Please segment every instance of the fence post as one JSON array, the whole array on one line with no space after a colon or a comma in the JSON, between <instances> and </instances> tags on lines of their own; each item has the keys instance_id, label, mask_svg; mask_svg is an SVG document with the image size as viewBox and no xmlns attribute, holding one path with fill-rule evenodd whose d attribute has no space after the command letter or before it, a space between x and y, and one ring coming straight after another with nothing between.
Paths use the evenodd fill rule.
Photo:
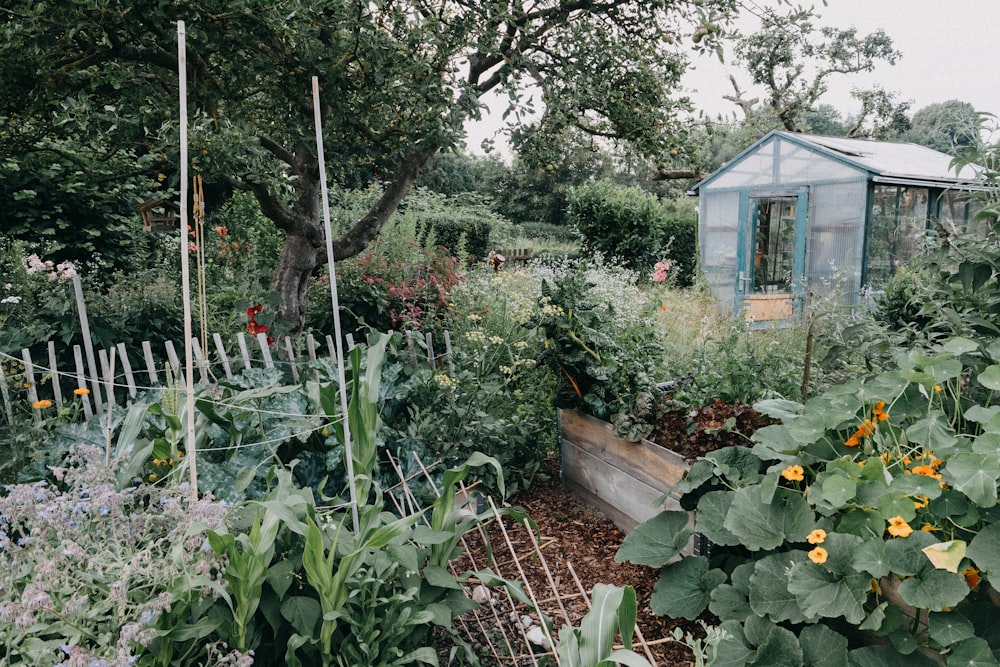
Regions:
<instances>
[{"instance_id":1,"label":"fence post","mask_svg":"<svg viewBox=\"0 0 1000 667\"><path fill-rule=\"evenodd\" d=\"M47 345L49 360L49 365L51 373L53 393L58 412L62 410L63 404L62 394L59 379L60 374L57 367L57 362L55 350L55 341L49 340Z\"/></svg>"},{"instance_id":2,"label":"fence post","mask_svg":"<svg viewBox=\"0 0 1000 667\"><path fill-rule=\"evenodd\" d=\"M74 274L72 278L75 296L81 325L82 335L90 377L91 389L94 396L95 407L98 415L103 414L103 404L100 392L100 382L99 373L95 356L87 312L82 290L82 284L79 275Z\"/></svg>"}]
</instances>

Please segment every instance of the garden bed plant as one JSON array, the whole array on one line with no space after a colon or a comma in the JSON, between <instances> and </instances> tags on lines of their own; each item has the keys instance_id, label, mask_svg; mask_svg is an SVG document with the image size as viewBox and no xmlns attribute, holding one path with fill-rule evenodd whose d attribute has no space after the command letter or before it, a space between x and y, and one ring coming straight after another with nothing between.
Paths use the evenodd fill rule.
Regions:
<instances>
[{"instance_id":1,"label":"garden bed plant","mask_svg":"<svg viewBox=\"0 0 1000 667\"><path fill-rule=\"evenodd\" d=\"M685 509L697 509L694 528L687 527L688 512L666 511L637 528L624 542L617 559L664 569L650 602L656 613L692 619L708 611L718 617L723 637L710 648L715 664L806 665L995 665L1000 642L994 621L1000 596L990 581L1000 572L1000 516L997 510L997 487L1000 480L1000 409L994 394L1000 387L1000 342L955 338L930 351L901 352L893 370L836 387L802 404L784 400L762 401L756 409L782 422L755 431L752 447L731 447L710 453L694 463L679 487ZM712 543L708 555L687 556L671 563L694 529Z\"/></svg>"}]
</instances>

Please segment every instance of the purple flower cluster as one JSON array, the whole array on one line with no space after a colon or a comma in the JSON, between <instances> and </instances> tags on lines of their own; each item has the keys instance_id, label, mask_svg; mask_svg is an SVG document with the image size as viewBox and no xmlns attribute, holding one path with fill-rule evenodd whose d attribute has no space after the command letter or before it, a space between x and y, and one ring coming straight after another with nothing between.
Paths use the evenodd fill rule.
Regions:
<instances>
[{"instance_id":1,"label":"purple flower cluster","mask_svg":"<svg viewBox=\"0 0 1000 667\"><path fill-rule=\"evenodd\" d=\"M47 656L60 655L62 665L120 667L133 664L157 634L157 626L174 601L170 592L175 582L199 577L206 583L204 595L217 594L216 582L222 565L213 552L200 549L206 528L221 529L227 508L209 497L194 501L185 487L116 487L116 470L103 464L104 452L80 445L72 450L64 467L52 469L53 480L7 486L0 494L0 644L21 664L38 664L40 650Z\"/></svg>"}]
</instances>

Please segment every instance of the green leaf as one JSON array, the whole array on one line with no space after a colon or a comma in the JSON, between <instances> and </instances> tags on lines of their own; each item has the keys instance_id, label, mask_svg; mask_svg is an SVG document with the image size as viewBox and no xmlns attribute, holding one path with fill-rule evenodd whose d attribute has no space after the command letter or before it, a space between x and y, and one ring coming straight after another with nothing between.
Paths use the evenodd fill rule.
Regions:
<instances>
[{"instance_id":1,"label":"green leaf","mask_svg":"<svg viewBox=\"0 0 1000 667\"><path fill-rule=\"evenodd\" d=\"M854 551L852 562L854 569L860 572L866 572L872 577L877 579L887 575L890 571L890 565L885 542L880 539L867 539Z\"/></svg>"},{"instance_id":2,"label":"green leaf","mask_svg":"<svg viewBox=\"0 0 1000 667\"><path fill-rule=\"evenodd\" d=\"M733 491L723 490L708 492L699 499L695 515L697 532L701 533L713 543L722 546L734 546L740 544L739 539L724 527L724 523L731 506L734 495Z\"/></svg>"},{"instance_id":3,"label":"green leaf","mask_svg":"<svg viewBox=\"0 0 1000 667\"><path fill-rule=\"evenodd\" d=\"M822 497L825 505L832 509L838 509L842 507L855 497L857 490L857 484L852 480L838 474L824 475L821 482ZM820 482L819 478L816 482Z\"/></svg>"},{"instance_id":4,"label":"green leaf","mask_svg":"<svg viewBox=\"0 0 1000 667\"><path fill-rule=\"evenodd\" d=\"M947 667L995 667L999 664L993 654L992 648L985 639L978 637L970 637L954 645L947 659Z\"/></svg>"},{"instance_id":5,"label":"green leaf","mask_svg":"<svg viewBox=\"0 0 1000 667\"><path fill-rule=\"evenodd\" d=\"M987 389L994 391L1000 390L1000 365L992 364L981 371L977 378L980 384Z\"/></svg>"},{"instance_id":6,"label":"green leaf","mask_svg":"<svg viewBox=\"0 0 1000 667\"><path fill-rule=\"evenodd\" d=\"M774 625L766 635L763 642L758 645L754 660L748 664L763 667L798 667L803 664L803 651L798 639L790 630Z\"/></svg>"},{"instance_id":7,"label":"green leaf","mask_svg":"<svg viewBox=\"0 0 1000 667\"><path fill-rule=\"evenodd\" d=\"M927 416L916 421L906 430L906 436L910 441L921 445L926 449L936 452L938 455L942 455L955 445L957 441L954 430L948 422L944 414L939 411L934 411Z\"/></svg>"},{"instance_id":8,"label":"green leaf","mask_svg":"<svg viewBox=\"0 0 1000 667\"><path fill-rule=\"evenodd\" d=\"M826 626L821 624L815 624L804 627L799 633L799 639L802 649L805 667L848 667L849 662L848 653L848 642L847 638Z\"/></svg>"},{"instance_id":9,"label":"green leaf","mask_svg":"<svg viewBox=\"0 0 1000 667\"><path fill-rule=\"evenodd\" d=\"M281 614L288 621L298 634L308 637L317 637L319 622L322 616L322 612L319 602L312 598L303 596L292 596L283 601L281 607Z\"/></svg>"},{"instance_id":10,"label":"green leaf","mask_svg":"<svg viewBox=\"0 0 1000 667\"><path fill-rule=\"evenodd\" d=\"M628 562L651 567L661 567L680 552L688 543L694 531L687 527L690 517L686 511L666 510L637 526L624 540L615 557L616 562Z\"/></svg>"},{"instance_id":11,"label":"green leaf","mask_svg":"<svg viewBox=\"0 0 1000 667\"><path fill-rule=\"evenodd\" d=\"M899 654L892 646L876 645L852 650L849 655L852 667L939 667L937 662L917 652L910 655Z\"/></svg>"},{"instance_id":12,"label":"green leaf","mask_svg":"<svg viewBox=\"0 0 1000 667\"><path fill-rule=\"evenodd\" d=\"M788 590L787 581L792 567L795 563L804 561L806 557L802 551L798 550L769 555L757 561L754 565L753 573L750 577L750 589L749 593L750 607L755 614L767 617L775 623L786 621L793 623L802 623L808 619L801 609L797 597Z\"/></svg>"},{"instance_id":13,"label":"green leaf","mask_svg":"<svg viewBox=\"0 0 1000 667\"><path fill-rule=\"evenodd\" d=\"M938 569L930 569L925 571L918 576L906 579L900 583L898 591L903 600L911 606L939 611L946 607L953 607L959 604L969 593L969 588L965 580L961 575L955 574Z\"/></svg>"},{"instance_id":14,"label":"green leaf","mask_svg":"<svg viewBox=\"0 0 1000 667\"><path fill-rule=\"evenodd\" d=\"M833 618L843 616L849 623L858 624L865 618L865 612L862 606L870 590L870 578L863 574L837 575L828 571L821 566L810 562L799 562L792 567L788 581L788 590L796 595L801 609L808 618L814 619L824 617Z\"/></svg>"},{"instance_id":15,"label":"green leaf","mask_svg":"<svg viewBox=\"0 0 1000 667\"><path fill-rule=\"evenodd\" d=\"M940 349L944 352L956 356L973 352L979 349L979 345L976 341L962 337L955 337L945 342Z\"/></svg>"},{"instance_id":16,"label":"green leaf","mask_svg":"<svg viewBox=\"0 0 1000 667\"><path fill-rule=\"evenodd\" d=\"M967 549L967 555L976 565L981 570L993 574L1000 573L1000 524L994 523L983 528L971 541Z\"/></svg>"},{"instance_id":17,"label":"green leaf","mask_svg":"<svg viewBox=\"0 0 1000 667\"><path fill-rule=\"evenodd\" d=\"M906 576L916 575L933 567L923 552L923 548L939 541L931 533L923 531L915 531L906 538L892 538L885 542L887 556L891 565L891 571L897 575Z\"/></svg>"},{"instance_id":18,"label":"green leaf","mask_svg":"<svg viewBox=\"0 0 1000 667\"><path fill-rule=\"evenodd\" d=\"M711 591L710 598L709 611L721 620L734 620L742 622L753 612L747 596L733 585L727 584L721 584Z\"/></svg>"},{"instance_id":19,"label":"green leaf","mask_svg":"<svg viewBox=\"0 0 1000 667\"><path fill-rule=\"evenodd\" d=\"M726 581L726 574L718 569L709 569L708 559L702 556L685 558L664 568L651 596L650 605L655 614L694 620L704 611L708 604L711 591L717 586Z\"/></svg>"},{"instance_id":20,"label":"green leaf","mask_svg":"<svg viewBox=\"0 0 1000 667\"><path fill-rule=\"evenodd\" d=\"M425 567L423 571L424 577L428 584L441 588L447 588L460 589L461 587L453 574L447 569L436 565L430 564Z\"/></svg>"},{"instance_id":21,"label":"green leaf","mask_svg":"<svg viewBox=\"0 0 1000 667\"><path fill-rule=\"evenodd\" d=\"M741 543L752 551L774 549L787 540L792 542L803 541L815 523L815 518L803 496L789 489L779 488L770 503L764 503L761 497L761 490L759 486L752 486L739 489L736 493L730 510L724 523L725 528L740 539Z\"/></svg>"},{"instance_id":22,"label":"green leaf","mask_svg":"<svg viewBox=\"0 0 1000 667\"><path fill-rule=\"evenodd\" d=\"M940 645L946 647L974 636L975 630L972 623L963 615L955 611L947 612L929 612L928 617L928 631L931 638Z\"/></svg>"},{"instance_id":23,"label":"green leaf","mask_svg":"<svg viewBox=\"0 0 1000 667\"><path fill-rule=\"evenodd\" d=\"M1000 466L994 458L982 454L962 453L949 458L942 472L944 481L950 484L956 489L968 496L971 501L983 508L990 508L997 504L997 484L1000 477Z\"/></svg>"},{"instance_id":24,"label":"green leaf","mask_svg":"<svg viewBox=\"0 0 1000 667\"><path fill-rule=\"evenodd\" d=\"M295 561L290 559L285 559L272 564L268 569L266 576L266 580L277 595L279 599L284 597L292 582L294 581L297 565Z\"/></svg>"}]
</instances>

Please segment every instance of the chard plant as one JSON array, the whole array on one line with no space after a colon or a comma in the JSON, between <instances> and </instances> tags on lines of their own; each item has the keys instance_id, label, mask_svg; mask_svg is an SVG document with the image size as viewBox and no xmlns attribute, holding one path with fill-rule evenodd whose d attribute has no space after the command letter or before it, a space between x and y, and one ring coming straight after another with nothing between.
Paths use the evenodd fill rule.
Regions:
<instances>
[{"instance_id":1,"label":"chard plant","mask_svg":"<svg viewBox=\"0 0 1000 667\"><path fill-rule=\"evenodd\" d=\"M1000 479L1000 342L955 338L928 351L901 352L893 370L838 386L802 404L784 400L761 401L755 408L782 421L755 432L752 447L729 447L697 460L677 487L685 509L696 510L692 527L687 511L665 511L638 527L624 542L616 559L663 568L650 601L655 613L694 620L708 610L720 620L710 664L727 665L996 665L1000 642L995 623L1000 595L991 580L1000 576L1000 513L997 490ZM695 532L709 542L708 554L679 556Z\"/></svg>"}]
</instances>

